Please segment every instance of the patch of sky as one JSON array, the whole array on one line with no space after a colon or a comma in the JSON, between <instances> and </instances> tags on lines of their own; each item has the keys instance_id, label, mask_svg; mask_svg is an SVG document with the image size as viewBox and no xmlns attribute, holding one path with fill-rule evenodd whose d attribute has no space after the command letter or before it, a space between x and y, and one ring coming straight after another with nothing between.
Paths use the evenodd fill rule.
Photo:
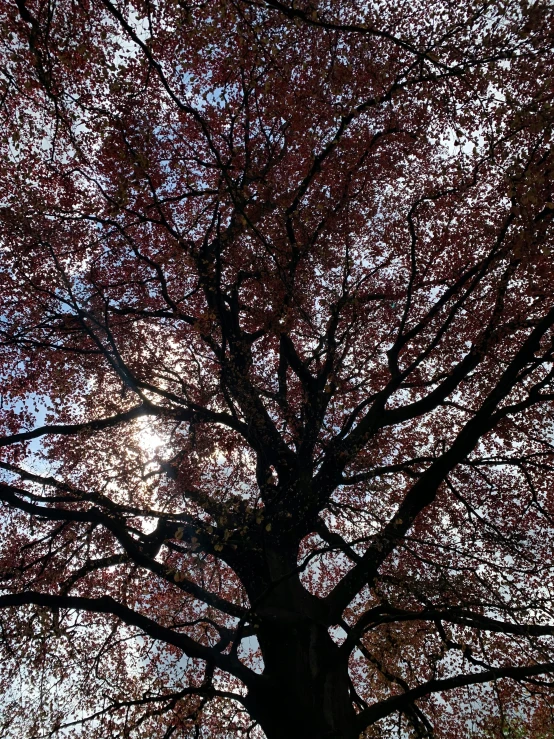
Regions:
<instances>
[{"instance_id":1,"label":"patch of sky","mask_svg":"<svg viewBox=\"0 0 554 739\"><path fill-rule=\"evenodd\" d=\"M249 636L242 639L238 651L238 656L241 661L249 666L252 670L258 674L263 674L264 666L263 658L261 656L259 642L257 636Z\"/></svg>"}]
</instances>

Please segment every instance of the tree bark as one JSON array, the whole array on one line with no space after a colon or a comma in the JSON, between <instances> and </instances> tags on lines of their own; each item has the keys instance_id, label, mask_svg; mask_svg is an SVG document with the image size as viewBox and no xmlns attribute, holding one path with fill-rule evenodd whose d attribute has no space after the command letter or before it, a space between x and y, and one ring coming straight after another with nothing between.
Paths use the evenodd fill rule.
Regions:
<instances>
[{"instance_id":1,"label":"tree bark","mask_svg":"<svg viewBox=\"0 0 554 739\"><path fill-rule=\"evenodd\" d=\"M249 696L253 714L259 722L268 739L356 739L356 715L352 702L347 660L331 638L325 626L307 620L302 623L261 630L259 638L264 660L264 683L256 693Z\"/></svg>"},{"instance_id":2,"label":"tree bark","mask_svg":"<svg viewBox=\"0 0 554 739\"><path fill-rule=\"evenodd\" d=\"M283 554L266 550L266 558L273 580L256 609L261 621L257 634L264 662L263 680L257 690L249 695L249 708L269 739L357 739L356 714L353 706L348 668L348 657L331 638L322 602L305 589L290 562Z\"/></svg>"}]
</instances>

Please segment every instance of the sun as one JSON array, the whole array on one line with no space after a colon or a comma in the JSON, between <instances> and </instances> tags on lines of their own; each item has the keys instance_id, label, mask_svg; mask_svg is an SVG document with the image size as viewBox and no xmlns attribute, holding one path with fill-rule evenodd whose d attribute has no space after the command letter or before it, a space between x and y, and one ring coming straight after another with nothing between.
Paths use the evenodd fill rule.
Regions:
<instances>
[{"instance_id":1,"label":"sun","mask_svg":"<svg viewBox=\"0 0 554 739\"><path fill-rule=\"evenodd\" d=\"M165 443L161 436L153 429L151 424L148 420L144 419L137 424L137 428L135 434L135 440L142 451L148 455L154 456Z\"/></svg>"}]
</instances>

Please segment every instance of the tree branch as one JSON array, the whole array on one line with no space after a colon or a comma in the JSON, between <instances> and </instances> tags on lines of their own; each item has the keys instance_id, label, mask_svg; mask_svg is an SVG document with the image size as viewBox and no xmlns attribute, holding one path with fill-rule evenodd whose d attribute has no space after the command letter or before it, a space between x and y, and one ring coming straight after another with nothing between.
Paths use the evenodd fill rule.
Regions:
<instances>
[{"instance_id":1,"label":"tree branch","mask_svg":"<svg viewBox=\"0 0 554 739\"><path fill-rule=\"evenodd\" d=\"M51 609L65 608L96 613L110 614L115 616L127 625L137 627L152 638L172 645L183 651L189 657L203 660L241 679L247 685L252 684L260 679L258 675L245 666L239 661L212 648L200 644L185 634L177 633L173 629L162 626L152 619L118 602L110 596L103 596L99 598L90 598L78 596L53 595L30 591L0 596L0 608L19 607L32 604Z\"/></svg>"}]
</instances>

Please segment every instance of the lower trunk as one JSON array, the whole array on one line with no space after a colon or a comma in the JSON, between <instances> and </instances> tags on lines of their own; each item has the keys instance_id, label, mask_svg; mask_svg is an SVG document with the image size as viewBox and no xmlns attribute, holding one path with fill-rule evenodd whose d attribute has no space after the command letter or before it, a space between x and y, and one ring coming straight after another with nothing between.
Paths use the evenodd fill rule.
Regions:
<instances>
[{"instance_id":1,"label":"lower trunk","mask_svg":"<svg viewBox=\"0 0 554 739\"><path fill-rule=\"evenodd\" d=\"M249 696L251 713L263 729L268 739L357 739L358 733L355 728L355 713L352 703L347 661L329 635L326 626L311 622L275 626L269 630L263 627L259 635L265 665L264 682L255 693Z\"/></svg>"},{"instance_id":2,"label":"lower trunk","mask_svg":"<svg viewBox=\"0 0 554 739\"><path fill-rule=\"evenodd\" d=\"M298 542L289 543L284 536L272 543L266 536L264 551L266 568L260 571L257 581L247 569L252 563L246 563L243 582L249 582L248 594L259 620L257 634L264 663L263 678L254 686L250 686L247 705L251 717L257 721L268 739L358 739L359 733L356 729L356 713L353 706L348 669L348 657L331 638L328 631L328 614L322 601L306 590L301 581L297 569Z\"/></svg>"}]
</instances>

